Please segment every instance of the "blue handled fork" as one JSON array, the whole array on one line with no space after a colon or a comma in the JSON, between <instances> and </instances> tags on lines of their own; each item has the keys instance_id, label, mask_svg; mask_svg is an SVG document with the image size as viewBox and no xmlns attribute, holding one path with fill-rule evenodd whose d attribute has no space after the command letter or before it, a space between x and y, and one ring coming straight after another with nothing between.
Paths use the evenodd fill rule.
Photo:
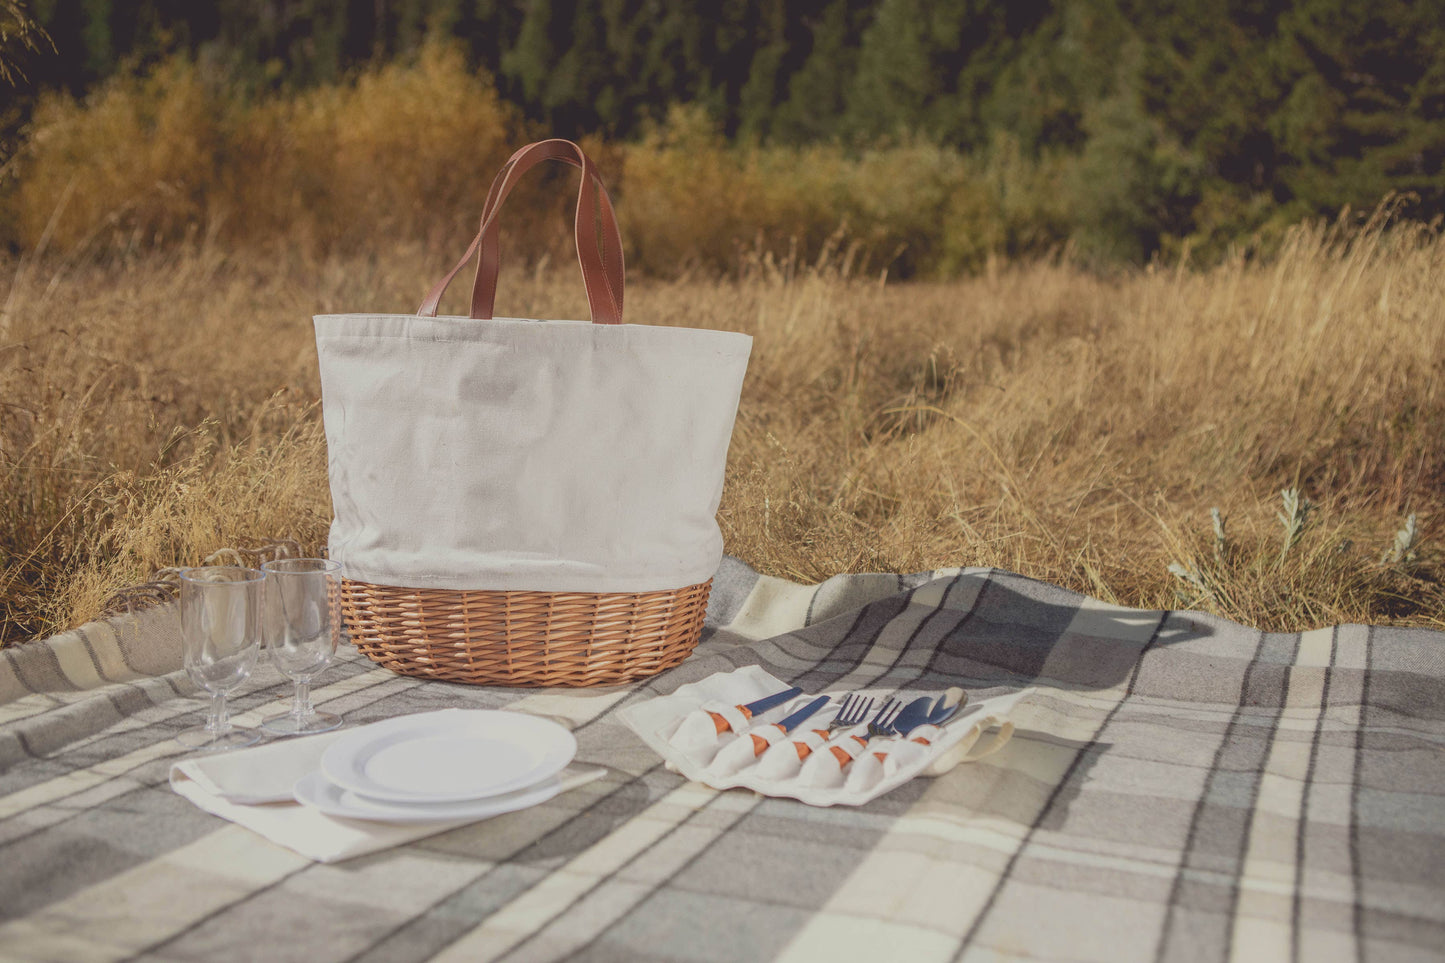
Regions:
<instances>
[{"instance_id":1,"label":"blue handled fork","mask_svg":"<svg viewBox=\"0 0 1445 963\"><path fill-rule=\"evenodd\" d=\"M845 695L835 716L825 728L813 730L825 740L831 739L831 734L841 728L855 726L866 719L873 705L873 699L856 692ZM806 759L813 751L812 746L806 741L794 740L799 759Z\"/></svg>"},{"instance_id":2,"label":"blue handled fork","mask_svg":"<svg viewBox=\"0 0 1445 963\"><path fill-rule=\"evenodd\" d=\"M894 722L905 706L902 701L892 697L883 704L868 725L865 733L851 733L850 737L861 746L866 746L869 739L878 736L892 735ZM830 751L838 761L840 766L847 766L855 757L839 745L830 746Z\"/></svg>"},{"instance_id":3,"label":"blue handled fork","mask_svg":"<svg viewBox=\"0 0 1445 963\"><path fill-rule=\"evenodd\" d=\"M873 699L856 692L847 695L840 706L838 713L823 732L827 736L841 728L854 726L864 721L873 707Z\"/></svg>"},{"instance_id":4,"label":"blue handled fork","mask_svg":"<svg viewBox=\"0 0 1445 963\"><path fill-rule=\"evenodd\" d=\"M882 706L876 716L868 723L868 738L879 736L889 736L895 734L895 722L905 706L900 700L895 698L889 700ZM867 739L855 734L854 738L866 743Z\"/></svg>"}]
</instances>

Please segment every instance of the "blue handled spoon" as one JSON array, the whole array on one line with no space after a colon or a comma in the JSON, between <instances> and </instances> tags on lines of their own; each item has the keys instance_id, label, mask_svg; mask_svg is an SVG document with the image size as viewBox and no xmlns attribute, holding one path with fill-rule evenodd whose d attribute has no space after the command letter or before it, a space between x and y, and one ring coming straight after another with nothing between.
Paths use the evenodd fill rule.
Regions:
<instances>
[{"instance_id":1,"label":"blue handled spoon","mask_svg":"<svg viewBox=\"0 0 1445 963\"><path fill-rule=\"evenodd\" d=\"M892 730L895 734L905 737L914 729L926 724L941 725L959 711L968 701L967 693L959 687L952 687L934 700L924 697L915 700L905 707L893 724Z\"/></svg>"},{"instance_id":2,"label":"blue handled spoon","mask_svg":"<svg viewBox=\"0 0 1445 963\"><path fill-rule=\"evenodd\" d=\"M921 697L912 701L901 711L892 724L892 731L897 734L906 734L914 728L927 722L933 701L928 697Z\"/></svg>"}]
</instances>

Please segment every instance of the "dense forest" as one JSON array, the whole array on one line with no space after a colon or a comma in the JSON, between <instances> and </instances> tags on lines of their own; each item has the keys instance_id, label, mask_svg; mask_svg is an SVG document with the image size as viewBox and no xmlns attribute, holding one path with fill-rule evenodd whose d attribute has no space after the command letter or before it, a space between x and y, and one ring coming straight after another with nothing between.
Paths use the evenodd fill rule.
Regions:
<instances>
[{"instance_id":1,"label":"dense forest","mask_svg":"<svg viewBox=\"0 0 1445 963\"><path fill-rule=\"evenodd\" d=\"M637 138L680 102L699 106L734 143L778 146L824 143L855 150L922 140L970 155L1007 152L1026 160L1064 156L1092 187L1080 199L1140 243L1125 256L1148 256L1167 238L1240 239L1268 224L1371 207L1392 193L1406 196L1403 211L1426 220L1445 213L1445 0L781 0L716 0L688 5L655 0L27 0L5 0L11 21L27 12L49 37L19 44L10 30L7 60L19 70L0 110L12 151L37 92L57 89L81 96L107 78L181 53L252 97L341 82L365 66L413 56L430 37L459 42L470 64L543 132Z\"/></svg>"}]
</instances>

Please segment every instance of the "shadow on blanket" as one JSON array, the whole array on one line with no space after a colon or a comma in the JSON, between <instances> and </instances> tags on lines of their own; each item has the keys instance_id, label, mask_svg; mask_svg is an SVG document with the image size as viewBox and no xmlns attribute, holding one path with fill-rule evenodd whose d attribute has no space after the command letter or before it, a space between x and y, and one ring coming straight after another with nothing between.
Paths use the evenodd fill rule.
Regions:
<instances>
[{"instance_id":1,"label":"shadow on blanket","mask_svg":"<svg viewBox=\"0 0 1445 963\"><path fill-rule=\"evenodd\" d=\"M1136 610L1106 605L1061 588L997 570L976 569L940 578L921 576L846 577L846 591L829 592L831 580L815 588L806 608L806 626L777 626L779 634L756 639L760 627L746 622L743 603L724 594L708 616L713 624L695 659L669 675L665 689L752 661L811 692L847 687L929 689L958 685L974 691L1013 689L1040 684L1070 689L1110 689L1128 680L1145 648L1228 635L1239 637L1223 642L1252 646L1259 633L1202 614Z\"/></svg>"}]
</instances>

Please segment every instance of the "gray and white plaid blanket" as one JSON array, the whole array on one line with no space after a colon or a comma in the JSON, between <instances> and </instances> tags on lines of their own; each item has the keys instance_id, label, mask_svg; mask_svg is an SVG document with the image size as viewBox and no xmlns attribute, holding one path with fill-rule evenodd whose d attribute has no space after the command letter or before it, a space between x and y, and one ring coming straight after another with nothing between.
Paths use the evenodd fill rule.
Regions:
<instances>
[{"instance_id":1,"label":"gray and white plaid blanket","mask_svg":"<svg viewBox=\"0 0 1445 963\"><path fill-rule=\"evenodd\" d=\"M476 688L397 677L350 652L317 684L316 698L354 723L447 706L510 707L573 719L581 761L608 767L606 777L541 805L345 862L318 864L198 809L168 787L169 766L183 752L172 737L204 712L182 672L174 610L162 609L0 652L0 958L8 960L719 960L1309 960L1445 959L1445 632L1348 626L1299 634L1264 634L1204 614L1124 610L998 570L968 569L904 576L859 574L807 587L762 577L729 558L717 576L706 638L686 664L645 684L588 692ZM1018 730L1003 751L934 779L918 778L862 807L821 809L740 790L718 792L675 775L616 718L620 708L750 662L816 693L847 677L877 688L940 689L957 683L981 695L1038 686L1014 717ZM290 685L261 669L233 703L243 724L282 709Z\"/></svg>"}]
</instances>

